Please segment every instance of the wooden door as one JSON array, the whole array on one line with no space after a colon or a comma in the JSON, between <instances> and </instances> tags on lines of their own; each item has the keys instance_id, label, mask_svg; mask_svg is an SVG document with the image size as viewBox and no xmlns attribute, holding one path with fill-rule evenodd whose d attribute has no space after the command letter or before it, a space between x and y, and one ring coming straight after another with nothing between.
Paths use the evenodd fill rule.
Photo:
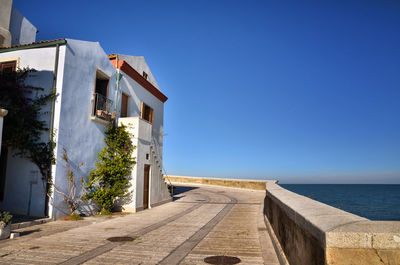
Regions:
<instances>
[{"instance_id":1,"label":"wooden door","mask_svg":"<svg viewBox=\"0 0 400 265\"><path fill-rule=\"evenodd\" d=\"M144 166L144 181L143 198L143 207L144 209L148 208L149 200L149 181L150 169L150 165L146 164Z\"/></svg>"},{"instance_id":2,"label":"wooden door","mask_svg":"<svg viewBox=\"0 0 400 265\"><path fill-rule=\"evenodd\" d=\"M127 117L128 109L128 100L129 96L124 93L122 93L121 108L121 117Z\"/></svg>"}]
</instances>

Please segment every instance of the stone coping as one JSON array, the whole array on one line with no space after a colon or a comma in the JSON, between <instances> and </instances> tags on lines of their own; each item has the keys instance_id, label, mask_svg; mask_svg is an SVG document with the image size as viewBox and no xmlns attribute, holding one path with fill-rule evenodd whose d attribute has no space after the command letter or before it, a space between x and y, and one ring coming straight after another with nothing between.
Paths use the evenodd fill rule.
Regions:
<instances>
[{"instance_id":1,"label":"stone coping","mask_svg":"<svg viewBox=\"0 0 400 265\"><path fill-rule=\"evenodd\" d=\"M175 176L169 175L163 177L170 181L176 183L185 183L202 184L222 186L238 188L241 188L257 190L265 190L268 182L275 183L278 181L274 180L260 180L238 179L214 178L191 177L187 176Z\"/></svg>"},{"instance_id":2,"label":"stone coping","mask_svg":"<svg viewBox=\"0 0 400 265\"><path fill-rule=\"evenodd\" d=\"M264 180L246 179L240 179L222 178L201 177L187 176L183 176L171 175L165 176L164 174L164 177L173 178L179 178L195 180L197 179L210 180L217 180L232 181L236 181L253 182L257 182L268 183L266 182L278 183L278 181L276 180Z\"/></svg>"},{"instance_id":3,"label":"stone coping","mask_svg":"<svg viewBox=\"0 0 400 265\"><path fill-rule=\"evenodd\" d=\"M5 109L0 108L0 117L5 117L8 113L9 112Z\"/></svg>"},{"instance_id":4,"label":"stone coping","mask_svg":"<svg viewBox=\"0 0 400 265\"><path fill-rule=\"evenodd\" d=\"M310 233L326 248L332 247L343 248L361 248L400 249L400 222L396 221L373 221L308 198L285 189L274 183L267 183L266 191L268 196L277 203L298 226Z\"/></svg>"},{"instance_id":5,"label":"stone coping","mask_svg":"<svg viewBox=\"0 0 400 265\"><path fill-rule=\"evenodd\" d=\"M43 219L38 219L24 222L16 223L12 223L11 226L11 230L14 230L28 227L36 225L43 224L52 221L54 221L50 218L41 218Z\"/></svg>"}]
</instances>

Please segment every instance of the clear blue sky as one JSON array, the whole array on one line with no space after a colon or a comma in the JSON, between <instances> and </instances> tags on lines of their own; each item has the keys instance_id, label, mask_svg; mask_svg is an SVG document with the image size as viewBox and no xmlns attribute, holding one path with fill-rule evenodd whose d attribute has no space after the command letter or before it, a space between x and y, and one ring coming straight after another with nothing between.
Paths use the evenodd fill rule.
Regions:
<instances>
[{"instance_id":1,"label":"clear blue sky","mask_svg":"<svg viewBox=\"0 0 400 265\"><path fill-rule=\"evenodd\" d=\"M217 177L252 178L275 178L284 183L400 183L400 1L233 1L214 0L210 1L48 1L14 0L14 4L39 30L38 39L72 38L100 42L106 52L145 56L161 88L169 98L165 106L164 164L168 174Z\"/></svg>"}]
</instances>

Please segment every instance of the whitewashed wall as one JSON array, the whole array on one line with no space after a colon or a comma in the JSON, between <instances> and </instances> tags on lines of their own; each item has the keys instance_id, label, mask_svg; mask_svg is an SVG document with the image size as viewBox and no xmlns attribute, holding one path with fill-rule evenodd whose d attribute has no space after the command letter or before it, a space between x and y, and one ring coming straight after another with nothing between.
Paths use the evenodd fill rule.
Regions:
<instances>
[{"instance_id":1,"label":"whitewashed wall","mask_svg":"<svg viewBox=\"0 0 400 265\"><path fill-rule=\"evenodd\" d=\"M133 117L140 116L140 105L142 101L149 106L154 109L154 117L152 131L153 136L161 147L163 144L163 124L164 104L147 90L138 84L137 82L121 71L123 77L120 82L120 90L130 96L128 102L128 117Z\"/></svg>"},{"instance_id":2,"label":"whitewashed wall","mask_svg":"<svg viewBox=\"0 0 400 265\"><path fill-rule=\"evenodd\" d=\"M158 166L156 159L157 159L153 152L152 154L151 152L150 160L151 158L151 165L152 165L150 181L150 195L149 202L152 207L156 206L162 203L173 200L172 199L171 195L169 192L168 187L165 181L164 180L163 175L161 171L162 168Z\"/></svg>"},{"instance_id":3,"label":"whitewashed wall","mask_svg":"<svg viewBox=\"0 0 400 265\"><path fill-rule=\"evenodd\" d=\"M119 60L124 60L141 75L143 74L143 71L147 73L148 77L147 78L148 81L152 84L158 89L159 89L158 83L157 83L155 78L152 73L144 57L142 56L137 56L123 55L119 54L118 56Z\"/></svg>"},{"instance_id":4,"label":"whitewashed wall","mask_svg":"<svg viewBox=\"0 0 400 265\"><path fill-rule=\"evenodd\" d=\"M54 167L55 181L55 185L61 189L66 190L67 180L65 163L62 159L62 150L63 146L67 150L71 165L75 166L83 162L83 166L79 171L75 172L77 183L81 176L87 177L94 168L98 152L104 147L104 134L106 125L96 122L91 119L92 105L92 97L95 86L96 70L99 69L111 77L109 84L109 96L114 95L116 79L115 80L116 71L104 51L98 43L67 39L64 70L64 74L61 95L58 99L56 106L56 111L55 124L57 144L56 151L56 166ZM50 213L53 217L57 217L62 213L53 207ZM55 193L55 204L62 204L62 198Z\"/></svg>"},{"instance_id":5,"label":"whitewashed wall","mask_svg":"<svg viewBox=\"0 0 400 265\"><path fill-rule=\"evenodd\" d=\"M144 185L144 168L145 164L149 164L151 166L149 180L149 207L153 206L171 199L169 192L161 173L154 155L151 150L151 124L146 121L141 119L138 117L128 117L126 118L120 118L118 121L119 125L124 124L127 128L132 137L131 139L136 148L133 154L136 160L136 164L132 171L130 181L131 179L131 185L130 190L133 196L129 201L125 201L125 204L122 205L125 211L130 211L134 212L143 209Z\"/></svg>"},{"instance_id":6,"label":"whitewashed wall","mask_svg":"<svg viewBox=\"0 0 400 265\"><path fill-rule=\"evenodd\" d=\"M134 212L143 207L143 186L144 164L150 164L150 160L146 160L146 154L150 154L151 128L151 124L143 120L138 117L127 117L125 118L119 118L118 122L119 126L124 125L126 126L127 130L131 135L132 144L136 147L132 155L135 159L136 163L132 170L130 178L131 185L130 190L131 194L131 198L120 205L127 211Z\"/></svg>"},{"instance_id":7,"label":"whitewashed wall","mask_svg":"<svg viewBox=\"0 0 400 265\"><path fill-rule=\"evenodd\" d=\"M135 208L140 210L143 206L144 164L151 164L149 186L150 191L149 198L149 206L154 205L166 200L170 199L170 195L162 177L160 170L162 166L163 125L164 104L158 99L135 81L123 72L121 71L122 77L120 84L120 91L129 95L128 106L128 117L140 117L140 106L142 101L143 102L154 109L154 115L153 126L151 126L151 133L150 137L154 138L157 142L159 146L159 166L157 164L151 152L151 138L147 139L134 135L134 143L137 147L137 151L135 153L137 163L134 172L134 185L136 186L135 195ZM148 122L142 120L139 124ZM148 159L146 158L146 154L149 154ZM139 132L144 128L140 127ZM148 126L142 125L142 127L146 127Z\"/></svg>"},{"instance_id":8,"label":"whitewashed wall","mask_svg":"<svg viewBox=\"0 0 400 265\"><path fill-rule=\"evenodd\" d=\"M31 43L36 41L36 38L37 28L22 15L17 9L13 7L11 12L10 25L9 30L12 36L11 43L14 47L14 45Z\"/></svg>"},{"instance_id":9,"label":"whitewashed wall","mask_svg":"<svg viewBox=\"0 0 400 265\"><path fill-rule=\"evenodd\" d=\"M5 194L4 199L0 204L0 208L10 211L17 214L37 216L44 216L46 192L46 183L42 179L38 169L36 165L25 159L13 156L13 152L8 152L8 158L5 187ZM56 47L47 47L49 48L32 49L22 50L4 53L0 53L0 60L18 59L20 68L30 67L39 71L31 74L27 80L28 83L45 89L44 93L50 93L52 86ZM60 46L59 67L57 83L60 84L63 77L62 70L65 53L65 46ZM43 109L41 118L49 124L50 118L51 103L48 103ZM42 135L42 140L46 142L49 140L49 133L45 131ZM7 115L4 121L4 126L7 126Z\"/></svg>"}]
</instances>

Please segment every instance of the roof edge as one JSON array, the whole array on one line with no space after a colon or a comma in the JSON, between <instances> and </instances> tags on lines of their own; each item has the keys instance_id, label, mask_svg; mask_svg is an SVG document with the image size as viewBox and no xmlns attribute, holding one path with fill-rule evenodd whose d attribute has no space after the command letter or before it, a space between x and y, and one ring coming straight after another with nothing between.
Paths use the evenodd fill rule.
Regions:
<instances>
[{"instance_id":1,"label":"roof edge","mask_svg":"<svg viewBox=\"0 0 400 265\"><path fill-rule=\"evenodd\" d=\"M0 53L2 53L20 50L30 49L39 48L50 47L58 45L64 45L68 42L67 41L66 39L56 39L58 40L48 41L36 42L29 44L18 45L16 46L10 47L0 48Z\"/></svg>"},{"instance_id":2,"label":"roof edge","mask_svg":"<svg viewBox=\"0 0 400 265\"><path fill-rule=\"evenodd\" d=\"M154 96L162 102L165 103L168 99L168 97L166 96L158 89L146 79L141 75L131 66L126 61L122 60L117 60L111 56L110 60L116 69L120 69L121 70L130 77L138 83Z\"/></svg>"}]
</instances>

